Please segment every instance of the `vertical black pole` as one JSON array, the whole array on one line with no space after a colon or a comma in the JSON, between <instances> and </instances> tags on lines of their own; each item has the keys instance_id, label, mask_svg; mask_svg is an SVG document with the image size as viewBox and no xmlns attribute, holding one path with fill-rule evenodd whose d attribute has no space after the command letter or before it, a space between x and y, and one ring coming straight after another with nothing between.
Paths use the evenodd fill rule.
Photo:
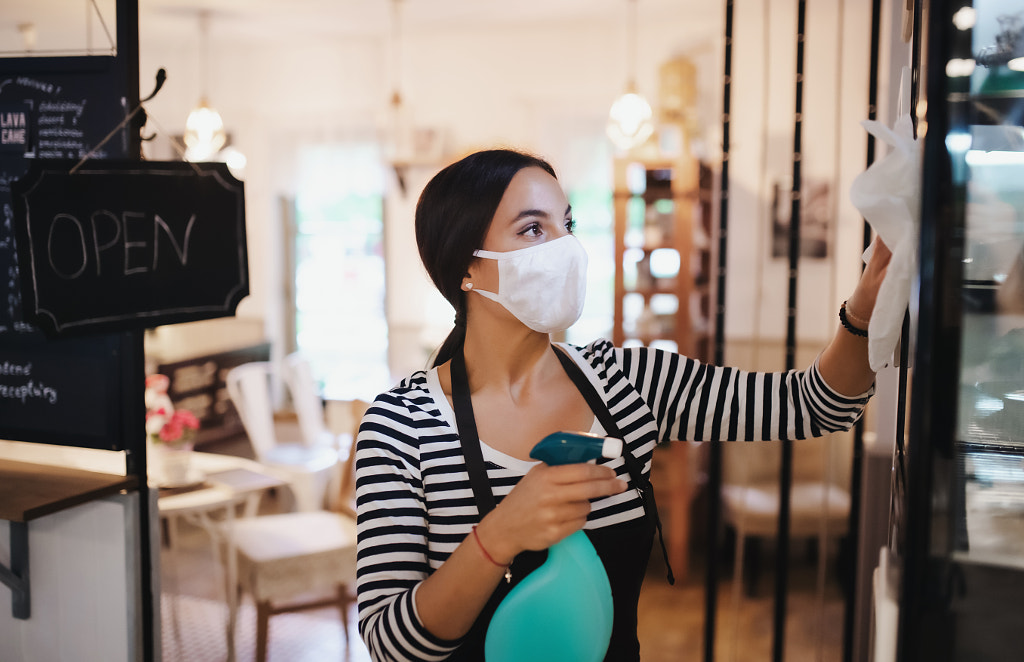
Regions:
<instances>
[{"instance_id":1,"label":"vertical black pole","mask_svg":"<svg viewBox=\"0 0 1024 662\"><path fill-rule=\"evenodd\" d=\"M856 597L859 565L857 557L859 542L864 453L864 421L862 417L854 427L853 454L850 483L851 501L845 545L847 550L848 566L844 567L847 578L844 605L843 636L843 662L852 662L854 628L856 617ZM877 102L880 34L881 0L872 0L872 7L869 48L868 120L877 120ZM875 137L868 133L866 156L866 166L870 168L875 158ZM871 225L863 221L862 249L867 249L872 239Z\"/></svg>"},{"instance_id":2,"label":"vertical black pole","mask_svg":"<svg viewBox=\"0 0 1024 662\"><path fill-rule=\"evenodd\" d=\"M786 370L795 368L796 358L797 287L800 251L802 127L802 103L806 0L799 0L798 4L794 131L791 210L789 233L789 266L786 351ZM785 629L787 593L790 520L790 493L792 481L792 439L783 439L780 475L774 616L773 625L773 661L780 662L784 659Z\"/></svg>"},{"instance_id":3,"label":"vertical black pole","mask_svg":"<svg viewBox=\"0 0 1024 662\"><path fill-rule=\"evenodd\" d=\"M144 375L144 340L142 331L129 331L122 335L120 357L123 412L120 432L122 447L126 449L126 474L136 476L138 483L139 561L140 603L142 660L156 659L154 628L155 623L151 530L145 434ZM116 0L116 19L117 61L125 76L124 113L129 114L140 104L139 81L139 53L138 0ZM131 160L141 160L141 139L139 127L135 122L127 122L122 134L127 158Z\"/></svg>"},{"instance_id":4,"label":"vertical black pole","mask_svg":"<svg viewBox=\"0 0 1024 662\"><path fill-rule=\"evenodd\" d=\"M731 73L733 14L733 0L726 0L724 69L723 82L723 111L722 158L720 178L720 201L715 320L714 364L724 365L726 278L728 232L728 216ZM710 443L709 447L708 486L707 552L705 590L705 628L704 657L706 662L714 662L717 604L717 565L719 556L718 533L721 516L722 449L720 443Z\"/></svg>"}]
</instances>

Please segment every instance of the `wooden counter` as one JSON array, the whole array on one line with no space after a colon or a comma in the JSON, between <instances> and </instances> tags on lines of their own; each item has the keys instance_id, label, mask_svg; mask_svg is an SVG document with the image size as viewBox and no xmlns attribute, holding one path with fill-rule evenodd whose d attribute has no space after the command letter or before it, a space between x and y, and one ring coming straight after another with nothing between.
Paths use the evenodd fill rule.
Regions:
<instances>
[{"instance_id":1,"label":"wooden counter","mask_svg":"<svg viewBox=\"0 0 1024 662\"><path fill-rule=\"evenodd\" d=\"M25 522L125 490L135 489L138 484L136 477L100 473L65 467L7 460L0 460L0 519L16 522Z\"/></svg>"}]
</instances>

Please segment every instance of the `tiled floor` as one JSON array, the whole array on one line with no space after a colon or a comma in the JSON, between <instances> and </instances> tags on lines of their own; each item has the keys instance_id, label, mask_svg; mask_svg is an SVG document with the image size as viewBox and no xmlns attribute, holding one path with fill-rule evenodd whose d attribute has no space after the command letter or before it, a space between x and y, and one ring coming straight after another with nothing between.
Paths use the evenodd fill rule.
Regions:
<instances>
[{"instance_id":1,"label":"tiled floor","mask_svg":"<svg viewBox=\"0 0 1024 662\"><path fill-rule=\"evenodd\" d=\"M201 529L182 523L173 554L165 552L162 573L163 659L168 662L210 662L226 659L224 591L220 571L205 533ZM659 553L654 554L640 601L638 631L644 662L672 662L703 659L704 602L702 560L696 549L687 581L668 586ZM832 562L823 591L816 586L816 562L799 557L800 545L795 545L790 574L785 650L787 660L841 661L843 605ZM355 606L350 611L349 641L346 647L340 617L334 608L271 617L269 661L275 662L334 660L361 662L370 660L356 629ZM718 598L716 659L724 662L771 660L773 599L770 571L761 576L757 597L733 596L728 560L724 560ZM250 600L243 596L236 636L238 661L247 662L254 657L255 617ZM273 499L267 499L263 509L272 512L277 508ZM179 627L175 630L172 618L176 613ZM774 563L768 554L763 562Z\"/></svg>"}]
</instances>

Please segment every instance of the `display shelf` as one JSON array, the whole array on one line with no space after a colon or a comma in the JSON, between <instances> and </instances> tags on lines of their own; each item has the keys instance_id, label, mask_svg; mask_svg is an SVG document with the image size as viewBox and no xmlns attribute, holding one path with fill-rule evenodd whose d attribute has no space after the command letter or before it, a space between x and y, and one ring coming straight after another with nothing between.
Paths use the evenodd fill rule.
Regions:
<instances>
[{"instance_id":1,"label":"display shelf","mask_svg":"<svg viewBox=\"0 0 1024 662\"><path fill-rule=\"evenodd\" d=\"M711 290L711 171L690 156L673 159L617 159L615 163L615 297L613 342L618 345L639 343L645 345L659 344L702 360L710 359L711 331L709 321Z\"/></svg>"}]
</instances>

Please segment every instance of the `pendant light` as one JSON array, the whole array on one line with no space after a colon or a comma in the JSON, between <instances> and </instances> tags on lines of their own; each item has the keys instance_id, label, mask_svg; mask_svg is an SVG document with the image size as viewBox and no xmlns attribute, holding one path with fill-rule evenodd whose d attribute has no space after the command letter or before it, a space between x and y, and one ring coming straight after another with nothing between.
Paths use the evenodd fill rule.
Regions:
<instances>
[{"instance_id":1,"label":"pendant light","mask_svg":"<svg viewBox=\"0 0 1024 662\"><path fill-rule=\"evenodd\" d=\"M654 133L654 126L652 121L653 113L650 105L644 97L637 92L635 79L636 61L637 23L636 25L637 0L627 0L629 4L629 24L627 30L628 43L627 47L628 77L625 93L614 102L609 113L609 120L606 127L607 134L614 144L622 150L628 150L645 142Z\"/></svg>"},{"instance_id":2,"label":"pendant light","mask_svg":"<svg viewBox=\"0 0 1024 662\"><path fill-rule=\"evenodd\" d=\"M186 147L185 157L189 162L210 161L226 143L226 134L221 116L208 102L208 33L209 11L201 11L199 14L200 37L201 96L197 106L192 110L187 119L184 140Z\"/></svg>"}]
</instances>

